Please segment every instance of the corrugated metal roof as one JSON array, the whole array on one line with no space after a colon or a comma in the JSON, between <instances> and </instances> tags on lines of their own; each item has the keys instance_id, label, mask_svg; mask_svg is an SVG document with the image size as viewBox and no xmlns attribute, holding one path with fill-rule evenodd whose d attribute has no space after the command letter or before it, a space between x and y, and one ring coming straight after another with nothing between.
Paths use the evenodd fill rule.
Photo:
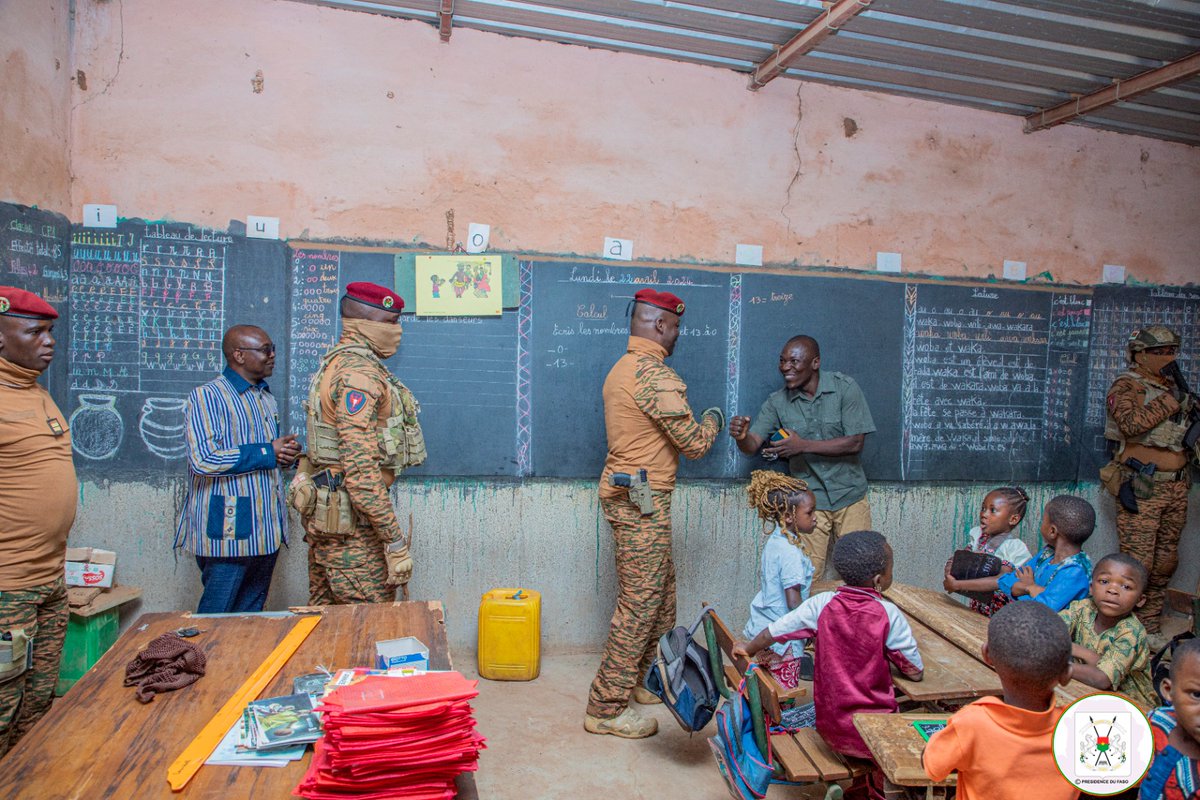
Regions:
<instances>
[{"instance_id":1,"label":"corrugated metal roof","mask_svg":"<svg viewBox=\"0 0 1200 800\"><path fill-rule=\"evenodd\" d=\"M860 0L861 10L812 50L788 62L779 79L809 80L1027 116L1200 52L1200 0ZM749 74L808 25L826 13L826 4L815 0L542 0L454 0L452 26L692 62ZM1073 123L1200 146L1200 78L1193 77L1087 113ZM440 0L297 0L318 5L376 13L438 24ZM758 91L779 91L770 83Z\"/></svg>"}]
</instances>

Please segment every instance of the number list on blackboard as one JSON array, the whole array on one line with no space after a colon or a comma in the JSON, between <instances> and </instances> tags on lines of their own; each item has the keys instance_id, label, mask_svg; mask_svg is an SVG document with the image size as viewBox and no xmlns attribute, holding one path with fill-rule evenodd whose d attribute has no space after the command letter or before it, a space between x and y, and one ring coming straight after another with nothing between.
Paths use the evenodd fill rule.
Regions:
<instances>
[{"instance_id":1,"label":"number list on blackboard","mask_svg":"<svg viewBox=\"0 0 1200 800\"><path fill-rule=\"evenodd\" d=\"M319 368L322 357L338 340L338 302L341 294L340 273L341 255L337 250L317 249L298 249L291 252L292 274L292 318L288 367L290 422L291 429L303 441L306 436L303 403L307 400L311 378Z\"/></svg>"}]
</instances>

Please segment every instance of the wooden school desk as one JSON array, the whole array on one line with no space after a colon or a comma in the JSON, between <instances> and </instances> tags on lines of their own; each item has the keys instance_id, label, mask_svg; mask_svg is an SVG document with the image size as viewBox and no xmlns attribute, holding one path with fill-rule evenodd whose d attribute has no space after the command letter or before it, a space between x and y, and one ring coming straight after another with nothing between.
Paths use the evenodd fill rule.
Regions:
<instances>
[{"instance_id":1,"label":"wooden school desk","mask_svg":"<svg viewBox=\"0 0 1200 800\"><path fill-rule=\"evenodd\" d=\"M943 798L947 796L947 787L956 785L956 776L953 772L945 781L936 783L926 775L921 764L921 754L926 742L911 724L918 720L945 720L949 715L918 713L880 714L860 713L853 716L855 726L883 771L889 785L884 788L887 797L906 795L910 797Z\"/></svg>"},{"instance_id":2,"label":"wooden school desk","mask_svg":"<svg viewBox=\"0 0 1200 800\"><path fill-rule=\"evenodd\" d=\"M205 725L279 643L295 623L295 615L196 616L181 611L144 614L1 762L0 796L9 800L56 800L94 798L183 798L187 800L226 800L233 797L290 798L312 755L281 768L203 766L180 793L171 793L166 770ZM440 602L399 602L390 604L321 607L321 621L262 693L263 697L291 694L293 677L317 671L318 665L330 668L373 665L375 640L415 636L430 648L430 669L452 669L445 632L443 610ZM149 704L137 703L133 689L122 686L125 666L147 642L168 631L191 626L203 631L191 639L207 656L207 674L189 687L159 695ZM477 798L472 772L459 779L459 798Z\"/></svg>"},{"instance_id":3,"label":"wooden school desk","mask_svg":"<svg viewBox=\"0 0 1200 800\"><path fill-rule=\"evenodd\" d=\"M943 592L902 584L893 584L884 595L897 605L911 622L916 635L917 623L937 633L943 641L951 642L990 672L990 668L982 661L982 647L987 639L988 618L971 610ZM1071 680L1068 685L1055 687L1056 694L1064 705L1080 698L1101 691L1077 680ZM998 676L995 680L997 690L985 693L1000 695ZM918 634L918 643L923 656L926 650Z\"/></svg>"},{"instance_id":4,"label":"wooden school desk","mask_svg":"<svg viewBox=\"0 0 1200 800\"><path fill-rule=\"evenodd\" d=\"M945 635L941 625L928 623L929 615L919 616L910 612L897 596L908 598L910 592L928 592L901 584L894 584L884 595L901 609L910 624L924 663L924 675L922 681L912 681L894 674L892 683L909 700L938 711L944 706L959 706L985 695L1001 695L1002 689L998 676L978 658L978 654L972 655L961 648L955 638ZM821 581L813 583L811 594L835 590L842 581ZM959 607L959 611L978 616L968 609ZM983 622L986 630L986 618Z\"/></svg>"}]
</instances>

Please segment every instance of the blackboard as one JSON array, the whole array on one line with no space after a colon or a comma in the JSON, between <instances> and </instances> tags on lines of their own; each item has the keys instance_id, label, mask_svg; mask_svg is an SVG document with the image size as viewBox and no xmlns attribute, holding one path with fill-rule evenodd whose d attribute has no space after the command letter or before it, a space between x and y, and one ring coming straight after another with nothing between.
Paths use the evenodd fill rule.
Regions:
<instances>
[{"instance_id":1,"label":"blackboard","mask_svg":"<svg viewBox=\"0 0 1200 800\"><path fill-rule=\"evenodd\" d=\"M932 480L978 479L1004 481L1073 479L1077 470L1078 447L1086 385L1086 358L1091 308L1091 296L1081 293L1008 289L993 285L969 286L910 284L905 286L901 399L903 440L900 453L902 478Z\"/></svg>"},{"instance_id":2,"label":"blackboard","mask_svg":"<svg viewBox=\"0 0 1200 800\"><path fill-rule=\"evenodd\" d=\"M806 333L817 340L821 348L821 370L841 372L853 378L862 389L878 431L866 436L862 460L868 477L877 480L900 480L900 382L904 287L902 283L863 279L749 273L741 277L741 335L738 403L736 413L755 417L768 395L784 386L778 367L781 348L790 337ZM751 470L770 465L760 458L735 457L734 474L745 475Z\"/></svg>"},{"instance_id":3,"label":"blackboard","mask_svg":"<svg viewBox=\"0 0 1200 800\"><path fill-rule=\"evenodd\" d=\"M505 311L501 317L418 317L411 313L410 297L401 321L405 332L398 353L384 363L413 392L421 406L420 418L429 454L426 464L406 471L410 475L518 476L517 443L517 311ZM291 430L305 438L304 401L323 354L336 343L340 335L338 304L347 284L362 280L394 287L410 281L411 256L384 250L344 249L316 245L290 247L292 329L289 365L289 417Z\"/></svg>"},{"instance_id":4,"label":"blackboard","mask_svg":"<svg viewBox=\"0 0 1200 800\"><path fill-rule=\"evenodd\" d=\"M709 406L727 407L736 385L730 380L737 346L730 336L730 307L738 301L731 291L731 275L725 272L587 263L523 262L522 269L531 281L531 293L521 310L527 314L528 336L522 326L522 347L527 349L531 388L529 413L532 447L528 473L542 477L599 477L607 451L601 387L609 371L626 350L629 333L629 307L635 292L645 287L674 292L687 303L674 353L667 361L688 386L688 401L697 415ZM682 462L679 474L686 477L722 477L725 473L731 441L723 431L712 450L700 460Z\"/></svg>"},{"instance_id":5,"label":"blackboard","mask_svg":"<svg viewBox=\"0 0 1200 800\"><path fill-rule=\"evenodd\" d=\"M1127 343L1131 332L1148 325L1159 324L1168 326L1181 336L1183 343L1177 360L1193 391L1200 391L1200 289L1181 287L1145 287L1101 286L1095 288L1088 365L1088 383L1085 424L1078 476L1080 480L1096 480L1098 468L1108 461L1107 444L1103 435L1105 419L1107 391L1115 379L1128 368Z\"/></svg>"},{"instance_id":6,"label":"blackboard","mask_svg":"<svg viewBox=\"0 0 1200 800\"><path fill-rule=\"evenodd\" d=\"M1104 458L1104 394L1124 365L1128 332L1151 322L1172 326L1189 344L1200 339L1200 289L1108 286L1080 290L820 273L755 272L504 255L505 312L493 318L427 318L404 314L405 338L389 365L421 401L430 458L414 475L597 477L606 451L600 386L627 343L629 302L639 287L674 290L688 302L677 350L668 362L687 381L693 410L718 405L729 413L753 414L780 384L778 350L790 336L806 332L821 341L823 369L844 372L861 385L879 430L867 438L863 459L871 480L1091 480ZM271 381L288 429L304 436L302 404L320 357L339 337L338 300L348 282L366 280L399 287L412 285L412 250L264 241L190 224L126 220L113 230L71 227L63 216L0 202L0 280L39 293L60 309L58 357L43 379L71 422L78 466L84 476L171 476L184 470L182 399L223 367L219 338L231 324L264 326L284 354ZM724 433L711 454L681 466L682 477L739 478L764 462L741 456ZM1200 351L1185 344L1179 361L1186 374L1200 384Z\"/></svg>"},{"instance_id":7,"label":"blackboard","mask_svg":"<svg viewBox=\"0 0 1200 800\"><path fill-rule=\"evenodd\" d=\"M77 466L84 476L176 475L186 462L184 403L191 389L216 377L225 366L220 343L225 330L236 323L262 326L281 350L286 347L288 315L283 246L279 241L250 239L210 228L179 223L124 220L114 229L74 228L71 235L70 264L69 408L63 410L69 415ZM277 374L268 380L282 408L286 406L286 384ZM287 369L281 358L276 369Z\"/></svg>"},{"instance_id":8,"label":"blackboard","mask_svg":"<svg viewBox=\"0 0 1200 800\"><path fill-rule=\"evenodd\" d=\"M67 377L69 360L67 343L69 339L70 318L67 265L70 225L64 216L32 207L0 203L0 284L11 285L35 293L53 305L60 314L53 331L56 341L55 357L40 380L63 411L67 414Z\"/></svg>"}]
</instances>

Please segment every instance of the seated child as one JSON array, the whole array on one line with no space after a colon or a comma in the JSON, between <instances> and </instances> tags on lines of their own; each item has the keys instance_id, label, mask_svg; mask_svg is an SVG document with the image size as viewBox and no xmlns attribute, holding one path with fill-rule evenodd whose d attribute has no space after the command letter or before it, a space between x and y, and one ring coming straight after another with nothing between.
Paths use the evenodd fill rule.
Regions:
<instances>
[{"instance_id":1,"label":"seated child","mask_svg":"<svg viewBox=\"0 0 1200 800\"><path fill-rule=\"evenodd\" d=\"M931 736L921 758L926 773L932 780L941 781L957 769L957 800L1069 800L1081 794L1059 771L1051 747L1055 725L1066 708L1055 706L1054 686L1069 683L1071 642L1065 623L1046 606L1036 603L1011 603L997 611L990 620L982 657L997 673L1003 686L1003 698L985 697L962 708L950 718L947 727Z\"/></svg>"},{"instance_id":2,"label":"seated child","mask_svg":"<svg viewBox=\"0 0 1200 800\"><path fill-rule=\"evenodd\" d=\"M989 492L983 501L979 517L979 525L969 531L970 551L995 555L1003 562L1002 572L1012 571L1028 562L1033 557L1024 542L1011 533L1023 519L1029 498L1023 489L1016 487L1002 487ZM956 579L951 574L948 560L945 573L944 587L947 592L994 592L991 602L985 603L972 598L968 601L972 609L989 617L1002 606L1011 601L1010 595L997 591L999 575L968 580Z\"/></svg>"},{"instance_id":3,"label":"seated child","mask_svg":"<svg viewBox=\"0 0 1200 800\"><path fill-rule=\"evenodd\" d=\"M1144 592L1148 581L1148 573L1140 561L1124 552L1106 555L1097 563L1092 574L1091 597L1071 602L1060 614L1068 626L1073 643L1072 656L1075 661L1073 677L1095 688L1121 692L1148 709L1157 704L1150 673L1150 655L1145 628L1132 612L1145 602Z\"/></svg>"},{"instance_id":4,"label":"seated child","mask_svg":"<svg viewBox=\"0 0 1200 800\"><path fill-rule=\"evenodd\" d=\"M764 526L764 532L769 534L763 548L761 562L761 589L752 601L749 619L743 633L747 640L808 598L813 577L813 565L801 548L800 533L811 533L815 526L815 498L804 482L783 473L767 470L754 470L747 492L751 507L755 508L760 519L774 528ZM803 642L774 643L759 659L785 688L795 688L799 679L799 667L803 649Z\"/></svg>"},{"instance_id":5,"label":"seated child","mask_svg":"<svg viewBox=\"0 0 1200 800\"><path fill-rule=\"evenodd\" d=\"M1080 549L1095 529L1095 511L1087 501L1070 495L1059 495L1049 501L1044 509L1040 533L1046 545L1034 560L1012 572L1001 575L998 581L998 590L1017 600L1031 600L1046 605L1055 611L1060 611L1070 602L1087 597L1091 571L1090 558Z\"/></svg>"},{"instance_id":6,"label":"seated child","mask_svg":"<svg viewBox=\"0 0 1200 800\"><path fill-rule=\"evenodd\" d=\"M835 570L846 583L834 591L817 594L760 631L750 642L738 642L732 649L733 654L750 657L772 644L815 637L817 643L813 693L817 731L834 750L849 756L870 759L872 755L853 724L852 714L863 712L889 713L898 711L889 663L911 680L920 680L923 675L923 664L908 621L895 605L880 596L892 583L893 553L885 538L876 531L857 531L843 535L835 544L832 559ZM882 797L882 772L877 770L869 779Z\"/></svg>"},{"instance_id":7,"label":"seated child","mask_svg":"<svg viewBox=\"0 0 1200 800\"><path fill-rule=\"evenodd\" d=\"M1171 705L1157 708L1149 715L1155 753L1153 762L1140 787L1139 800L1197 800L1200 796L1200 639L1190 639L1182 642L1174 649L1170 669L1170 677L1162 682L1163 693L1171 700Z\"/></svg>"}]
</instances>

